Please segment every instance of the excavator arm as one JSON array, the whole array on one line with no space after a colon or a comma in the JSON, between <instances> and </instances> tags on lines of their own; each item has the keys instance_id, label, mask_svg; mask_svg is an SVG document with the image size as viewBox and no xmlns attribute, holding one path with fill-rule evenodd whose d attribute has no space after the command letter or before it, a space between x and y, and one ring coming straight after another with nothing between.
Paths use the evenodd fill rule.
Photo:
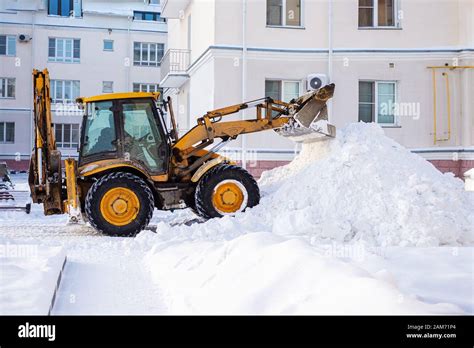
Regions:
<instances>
[{"instance_id":1,"label":"excavator arm","mask_svg":"<svg viewBox=\"0 0 474 348\"><path fill-rule=\"evenodd\" d=\"M34 112L34 131L35 135L29 170L29 183L32 199L34 203L43 203L45 215L49 215L63 213L62 196L62 180L61 153L57 150L52 124L50 93L49 74L47 70L40 71L35 69L33 70Z\"/></svg>"},{"instance_id":2,"label":"excavator arm","mask_svg":"<svg viewBox=\"0 0 474 348\"><path fill-rule=\"evenodd\" d=\"M49 74L47 69L41 71L34 69L33 74L34 106L34 130L35 136L30 163L29 174L29 183L32 200L35 203L42 203L44 207L44 211L45 215L60 214L65 213L66 207L63 203L64 199L61 154L57 149L52 124Z\"/></svg>"}]
</instances>

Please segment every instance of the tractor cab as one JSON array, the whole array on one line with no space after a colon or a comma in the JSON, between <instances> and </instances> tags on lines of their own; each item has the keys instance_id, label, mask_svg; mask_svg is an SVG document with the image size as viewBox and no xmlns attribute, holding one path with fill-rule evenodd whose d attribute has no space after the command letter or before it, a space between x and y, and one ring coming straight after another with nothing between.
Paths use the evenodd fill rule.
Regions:
<instances>
[{"instance_id":1,"label":"tractor cab","mask_svg":"<svg viewBox=\"0 0 474 348\"><path fill-rule=\"evenodd\" d=\"M164 120L162 111L156 105L160 93L116 93L87 98L80 98L76 101L83 106L84 112L80 145L79 168L89 166L94 163L110 165L111 161L117 161L128 162L153 176L167 173L170 153L170 137Z\"/></svg>"}]
</instances>

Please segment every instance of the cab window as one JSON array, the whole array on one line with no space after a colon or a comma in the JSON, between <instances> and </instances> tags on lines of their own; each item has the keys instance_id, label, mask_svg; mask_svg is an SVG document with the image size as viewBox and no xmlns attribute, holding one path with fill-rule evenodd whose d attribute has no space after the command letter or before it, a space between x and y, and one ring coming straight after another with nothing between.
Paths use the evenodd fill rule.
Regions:
<instances>
[{"instance_id":1,"label":"cab window","mask_svg":"<svg viewBox=\"0 0 474 348\"><path fill-rule=\"evenodd\" d=\"M153 101L149 100L130 100L122 103L122 111L124 127L124 154L132 159L141 163L150 169L151 171L160 172L164 170L164 164L166 161L166 143L163 138L162 134L159 129L153 111Z\"/></svg>"},{"instance_id":2,"label":"cab window","mask_svg":"<svg viewBox=\"0 0 474 348\"><path fill-rule=\"evenodd\" d=\"M116 139L117 139L112 106L113 105L111 101L105 101L103 102L97 102L88 104L88 110L87 119L85 124L84 141L82 156L88 156L106 152L114 152L117 150L116 145Z\"/></svg>"}]
</instances>

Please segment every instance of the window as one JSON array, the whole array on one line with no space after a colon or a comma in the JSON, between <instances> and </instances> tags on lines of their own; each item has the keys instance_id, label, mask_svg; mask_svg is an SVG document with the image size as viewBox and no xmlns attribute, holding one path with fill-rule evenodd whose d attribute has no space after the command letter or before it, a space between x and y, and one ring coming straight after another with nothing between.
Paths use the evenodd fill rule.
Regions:
<instances>
[{"instance_id":1,"label":"window","mask_svg":"<svg viewBox=\"0 0 474 348\"><path fill-rule=\"evenodd\" d=\"M160 89L158 84L153 84L137 83L133 83L133 92L161 92L162 89Z\"/></svg>"},{"instance_id":2,"label":"window","mask_svg":"<svg viewBox=\"0 0 474 348\"><path fill-rule=\"evenodd\" d=\"M0 78L0 98L15 98L15 79L13 78Z\"/></svg>"},{"instance_id":3,"label":"window","mask_svg":"<svg viewBox=\"0 0 474 348\"><path fill-rule=\"evenodd\" d=\"M359 0L359 27L393 27L396 25L395 16L395 0Z\"/></svg>"},{"instance_id":4,"label":"window","mask_svg":"<svg viewBox=\"0 0 474 348\"><path fill-rule=\"evenodd\" d=\"M59 16L68 17L72 14L74 6L74 1L72 0L48 0L48 14L50 15L54 15Z\"/></svg>"},{"instance_id":5,"label":"window","mask_svg":"<svg viewBox=\"0 0 474 348\"><path fill-rule=\"evenodd\" d=\"M148 4L151 5L158 5L160 4L160 0L148 0Z\"/></svg>"},{"instance_id":6,"label":"window","mask_svg":"<svg viewBox=\"0 0 474 348\"><path fill-rule=\"evenodd\" d=\"M165 22L166 22L166 19L161 17L161 14L158 12L150 12L134 11L134 20L152 21Z\"/></svg>"},{"instance_id":7,"label":"window","mask_svg":"<svg viewBox=\"0 0 474 348\"><path fill-rule=\"evenodd\" d=\"M267 25L272 26L290 26L297 27L302 25L301 20L301 0L267 0Z\"/></svg>"},{"instance_id":8,"label":"window","mask_svg":"<svg viewBox=\"0 0 474 348\"><path fill-rule=\"evenodd\" d=\"M74 17L82 17L82 0L48 0L48 15L67 17L74 15Z\"/></svg>"},{"instance_id":9,"label":"window","mask_svg":"<svg viewBox=\"0 0 474 348\"><path fill-rule=\"evenodd\" d=\"M48 60L54 62L79 63L80 59L80 39L58 38L49 38Z\"/></svg>"},{"instance_id":10,"label":"window","mask_svg":"<svg viewBox=\"0 0 474 348\"><path fill-rule=\"evenodd\" d=\"M0 143L14 143L15 133L15 123L13 122L0 122Z\"/></svg>"},{"instance_id":11,"label":"window","mask_svg":"<svg viewBox=\"0 0 474 348\"><path fill-rule=\"evenodd\" d=\"M102 90L103 93L113 93L113 81L103 81L103 85Z\"/></svg>"},{"instance_id":12,"label":"window","mask_svg":"<svg viewBox=\"0 0 474 348\"><path fill-rule=\"evenodd\" d=\"M87 119L85 123L85 129L84 133L85 137L81 155L85 157L88 156L100 154L106 152L115 152L117 149L116 134L115 130L114 115L112 109L113 103L110 101L106 101L102 102L96 102L88 104L87 115Z\"/></svg>"},{"instance_id":13,"label":"window","mask_svg":"<svg viewBox=\"0 0 474 348\"><path fill-rule=\"evenodd\" d=\"M159 66L164 53L164 44L158 43L152 43L134 42L134 65L145 66Z\"/></svg>"},{"instance_id":14,"label":"window","mask_svg":"<svg viewBox=\"0 0 474 348\"><path fill-rule=\"evenodd\" d=\"M292 81L270 80L265 80L265 96L269 97L275 100L279 100L283 101L288 102L298 97L300 93L300 81Z\"/></svg>"},{"instance_id":15,"label":"window","mask_svg":"<svg viewBox=\"0 0 474 348\"><path fill-rule=\"evenodd\" d=\"M359 121L366 122L373 122L385 125L395 125L397 121L395 115L396 91L396 82L378 81L359 81Z\"/></svg>"},{"instance_id":16,"label":"window","mask_svg":"<svg viewBox=\"0 0 474 348\"><path fill-rule=\"evenodd\" d=\"M114 49L114 41L112 40L104 40L103 43L103 50L106 51L113 51Z\"/></svg>"},{"instance_id":17,"label":"window","mask_svg":"<svg viewBox=\"0 0 474 348\"><path fill-rule=\"evenodd\" d=\"M79 124L54 124L53 127L54 127L55 137L56 143L58 148L78 148L79 142Z\"/></svg>"},{"instance_id":18,"label":"window","mask_svg":"<svg viewBox=\"0 0 474 348\"><path fill-rule=\"evenodd\" d=\"M300 91L300 81L292 81L270 80L265 80L265 95L274 99L275 100L279 100L283 101L288 102L295 98L299 97Z\"/></svg>"},{"instance_id":19,"label":"window","mask_svg":"<svg viewBox=\"0 0 474 348\"><path fill-rule=\"evenodd\" d=\"M73 80L51 80L51 97L53 103L67 103L74 102L76 98L80 97L80 82Z\"/></svg>"},{"instance_id":20,"label":"window","mask_svg":"<svg viewBox=\"0 0 474 348\"><path fill-rule=\"evenodd\" d=\"M163 99L163 89L158 87L160 86L157 84L136 83L133 83L133 92L160 92L159 103L160 104L162 103Z\"/></svg>"},{"instance_id":21,"label":"window","mask_svg":"<svg viewBox=\"0 0 474 348\"><path fill-rule=\"evenodd\" d=\"M162 135L160 133L153 111L154 105L149 101L134 100L122 103L122 117L124 124L124 151L129 154L131 158L142 163L152 171L157 172L163 171L166 158L160 150L164 144Z\"/></svg>"},{"instance_id":22,"label":"window","mask_svg":"<svg viewBox=\"0 0 474 348\"><path fill-rule=\"evenodd\" d=\"M0 55L13 56L17 55L16 54L16 37L12 35L0 35Z\"/></svg>"}]
</instances>

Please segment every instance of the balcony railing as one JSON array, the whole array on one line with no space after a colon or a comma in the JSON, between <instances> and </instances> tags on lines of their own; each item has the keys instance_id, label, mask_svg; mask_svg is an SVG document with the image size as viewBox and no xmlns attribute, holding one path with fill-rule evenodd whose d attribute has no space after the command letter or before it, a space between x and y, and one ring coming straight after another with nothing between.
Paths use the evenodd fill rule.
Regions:
<instances>
[{"instance_id":1,"label":"balcony railing","mask_svg":"<svg viewBox=\"0 0 474 348\"><path fill-rule=\"evenodd\" d=\"M179 88L189 77L187 70L190 64L190 51L182 49L169 49L162 58L161 63L161 81L160 85L163 87L174 88Z\"/></svg>"}]
</instances>

